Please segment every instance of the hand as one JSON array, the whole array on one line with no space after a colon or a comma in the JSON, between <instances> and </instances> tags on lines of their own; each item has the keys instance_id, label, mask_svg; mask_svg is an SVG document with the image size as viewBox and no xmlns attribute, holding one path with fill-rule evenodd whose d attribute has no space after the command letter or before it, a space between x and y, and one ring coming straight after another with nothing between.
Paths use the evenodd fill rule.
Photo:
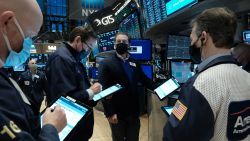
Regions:
<instances>
[{"instance_id":1,"label":"hand","mask_svg":"<svg viewBox=\"0 0 250 141\"><path fill-rule=\"evenodd\" d=\"M42 120L43 122L43 126L47 124L51 124L52 125L56 128L58 133L61 132L66 125L67 124L67 120L66 117L65 112L61 107L57 106L56 106L52 112L52 108L47 108L45 112Z\"/></svg>"},{"instance_id":2,"label":"hand","mask_svg":"<svg viewBox=\"0 0 250 141\"><path fill-rule=\"evenodd\" d=\"M110 117L108 117L108 121L112 124L117 124L118 122L117 114L115 114Z\"/></svg>"},{"instance_id":3,"label":"hand","mask_svg":"<svg viewBox=\"0 0 250 141\"><path fill-rule=\"evenodd\" d=\"M96 94L102 91L102 85L99 83L94 83L90 88L94 93L95 94Z\"/></svg>"}]
</instances>

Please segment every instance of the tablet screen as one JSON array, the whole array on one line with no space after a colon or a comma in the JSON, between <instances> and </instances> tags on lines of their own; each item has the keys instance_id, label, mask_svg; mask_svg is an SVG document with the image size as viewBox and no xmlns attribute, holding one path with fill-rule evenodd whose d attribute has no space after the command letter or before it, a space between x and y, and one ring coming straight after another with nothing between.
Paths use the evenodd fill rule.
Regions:
<instances>
[{"instance_id":1,"label":"tablet screen","mask_svg":"<svg viewBox=\"0 0 250 141\"><path fill-rule=\"evenodd\" d=\"M177 81L178 80L173 79L175 78L171 78L164 83L154 90L158 96L161 100L171 93L175 90L180 87L180 86Z\"/></svg>"},{"instance_id":2,"label":"tablet screen","mask_svg":"<svg viewBox=\"0 0 250 141\"><path fill-rule=\"evenodd\" d=\"M165 110L165 112L169 115L171 115L173 108L174 107L169 107L165 106L164 105L163 110Z\"/></svg>"},{"instance_id":3,"label":"tablet screen","mask_svg":"<svg viewBox=\"0 0 250 141\"><path fill-rule=\"evenodd\" d=\"M64 97L61 97L50 107L53 108L57 105L61 106L65 111L66 116L67 120L67 124L66 126L59 134L60 141L63 141L72 130L83 117L87 115L88 110L87 108L72 101ZM42 124L42 118L43 114L41 117L41 126Z\"/></svg>"},{"instance_id":4,"label":"tablet screen","mask_svg":"<svg viewBox=\"0 0 250 141\"><path fill-rule=\"evenodd\" d=\"M110 95L115 92L121 89L122 88L121 85L117 84L115 85L114 85L106 89L95 95L94 94L93 100L96 101L97 101L109 95Z\"/></svg>"}]
</instances>

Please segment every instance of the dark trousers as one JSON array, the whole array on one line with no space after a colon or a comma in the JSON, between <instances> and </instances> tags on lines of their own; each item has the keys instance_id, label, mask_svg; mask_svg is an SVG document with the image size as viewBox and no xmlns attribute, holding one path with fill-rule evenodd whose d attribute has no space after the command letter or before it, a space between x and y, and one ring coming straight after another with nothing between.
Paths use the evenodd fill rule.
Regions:
<instances>
[{"instance_id":1,"label":"dark trousers","mask_svg":"<svg viewBox=\"0 0 250 141\"><path fill-rule=\"evenodd\" d=\"M128 117L124 119L119 119L118 117L118 124L110 124L112 135L112 137L113 141L139 141L140 122L140 121L139 117Z\"/></svg>"}]
</instances>

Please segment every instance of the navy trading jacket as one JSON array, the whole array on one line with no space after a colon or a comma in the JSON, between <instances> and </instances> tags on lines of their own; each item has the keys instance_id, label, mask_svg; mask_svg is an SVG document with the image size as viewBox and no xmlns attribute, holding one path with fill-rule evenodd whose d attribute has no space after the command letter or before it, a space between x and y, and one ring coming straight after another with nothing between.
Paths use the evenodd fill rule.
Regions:
<instances>
[{"instance_id":1,"label":"navy trading jacket","mask_svg":"<svg viewBox=\"0 0 250 141\"><path fill-rule=\"evenodd\" d=\"M62 95L66 95L71 97L91 107L95 106L97 104L93 100L89 100L89 96L86 90L90 88L90 83L87 76L86 70L81 62L80 54L76 51L67 43L63 43L60 48L50 56L46 66L46 74L48 86L48 92L47 97L48 103L50 103L57 98ZM79 128L75 129L75 134L71 134L73 138L68 140L85 140L89 139L92 135L93 131L94 119L92 111L91 113L82 124L79 124Z\"/></svg>"},{"instance_id":2,"label":"navy trading jacket","mask_svg":"<svg viewBox=\"0 0 250 141\"><path fill-rule=\"evenodd\" d=\"M0 69L0 141L59 141L59 139L57 131L55 127L51 125L46 125L41 129L39 116L36 116L27 101L24 100L20 94L17 87L17 83L16 83L12 80L9 79L9 78L3 69Z\"/></svg>"}]
</instances>

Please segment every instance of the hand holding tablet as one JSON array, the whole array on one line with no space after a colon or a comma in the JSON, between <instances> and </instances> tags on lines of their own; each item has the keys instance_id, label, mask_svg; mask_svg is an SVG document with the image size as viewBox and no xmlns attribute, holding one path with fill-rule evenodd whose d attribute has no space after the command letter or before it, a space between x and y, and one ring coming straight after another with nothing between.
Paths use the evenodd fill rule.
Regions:
<instances>
[{"instance_id":1,"label":"hand holding tablet","mask_svg":"<svg viewBox=\"0 0 250 141\"><path fill-rule=\"evenodd\" d=\"M66 127L62 129L62 130L59 134L60 141L63 141L67 139L67 137L69 137L71 132L83 118L87 116L90 111L91 113L91 109L87 106L69 97L64 97L62 96L54 102L51 107L47 109L49 110L48 112L54 113L55 111L56 113L59 109L60 108L55 106L60 106L65 112L66 117L67 119L67 123ZM44 120L42 120L45 115L46 117L46 114L42 114L40 118L41 118L41 125L43 125ZM54 109L54 111L52 112L51 109ZM59 121L60 119L61 118L57 119L55 119ZM47 111L46 109L46 113Z\"/></svg>"},{"instance_id":2,"label":"hand holding tablet","mask_svg":"<svg viewBox=\"0 0 250 141\"><path fill-rule=\"evenodd\" d=\"M123 88L122 87L120 84L115 84L117 85L114 85L106 89L95 95L94 94L93 100L96 101L97 101L105 97L109 96L115 92Z\"/></svg>"},{"instance_id":3,"label":"hand holding tablet","mask_svg":"<svg viewBox=\"0 0 250 141\"><path fill-rule=\"evenodd\" d=\"M173 78L171 78L164 83L154 90L159 98L161 99L159 100L162 100L171 93L180 87L180 86L177 80Z\"/></svg>"}]
</instances>

